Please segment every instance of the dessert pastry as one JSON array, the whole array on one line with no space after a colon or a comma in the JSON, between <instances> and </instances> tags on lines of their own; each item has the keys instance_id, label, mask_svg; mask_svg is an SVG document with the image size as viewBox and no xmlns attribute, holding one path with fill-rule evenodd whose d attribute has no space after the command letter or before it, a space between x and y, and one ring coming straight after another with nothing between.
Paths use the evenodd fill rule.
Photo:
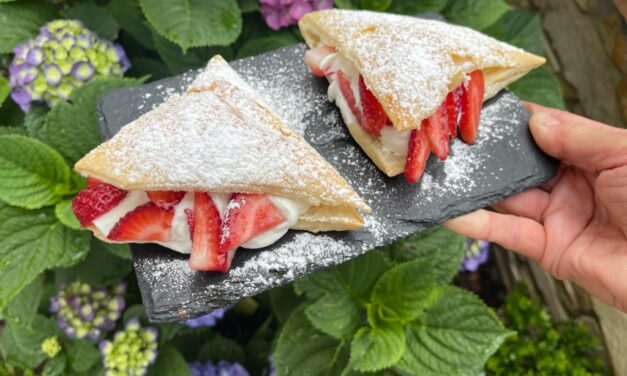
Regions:
<instances>
[{"instance_id":1,"label":"dessert pastry","mask_svg":"<svg viewBox=\"0 0 627 376\"><path fill-rule=\"evenodd\" d=\"M327 10L308 13L298 23L309 49L304 60L314 75L329 79L328 96L340 109L344 120L352 136L377 166L390 177L404 172L408 181L417 182L424 170L430 151L442 160L448 156L450 140L458 135L469 144L475 143L482 102L532 69L544 63L544 59L467 28L432 20L364 11Z\"/></svg>"},{"instance_id":2,"label":"dessert pastry","mask_svg":"<svg viewBox=\"0 0 627 376\"><path fill-rule=\"evenodd\" d=\"M191 253L189 266L195 270L227 272L236 248L261 248L276 242L290 229L306 230L310 232L359 229L365 223L357 210L369 212L370 208L354 191L335 169L322 158L307 142L266 106L221 57L215 56L185 93L171 97L158 107L123 127L113 138L97 147L75 164L75 169L88 179L88 186L77 195L73 203L73 209L82 226L89 228L102 240L109 242L157 243L182 253Z\"/></svg>"}]
</instances>

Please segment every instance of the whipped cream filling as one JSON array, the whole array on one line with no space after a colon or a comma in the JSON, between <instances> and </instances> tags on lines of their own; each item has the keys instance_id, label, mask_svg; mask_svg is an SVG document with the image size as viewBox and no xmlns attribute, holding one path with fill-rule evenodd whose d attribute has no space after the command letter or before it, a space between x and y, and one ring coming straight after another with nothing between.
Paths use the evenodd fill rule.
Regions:
<instances>
[{"instance_id":1,"label":"whipped cream filling","mask_svg":"<svg viewBox=\"0 0 627 376\"><path fill-rule=\"evenodd\" d=\"M258 235L240 246L244 248L255 249L268 246L280 239L298 220L301 215L309 209L310 205L305 203L283 197L269 195L267 196L283 214L287 220L277 226ZM167 242L155 242L180 253L187 254L191 253L192 244L189 225L185 209L194 209L194 192L187 192L181 201L173 207L174 211L171 227L171 240ZM107 235L122 217L136 208L150 201L146 193L142 191L129 191L126 197L116 206L93 221L94 226L103 234ZM224 220L231 193L209 193L220 214L222 220Z\"/></svg>"},{"instance_id":2,"label":"whipped cream filling","mask_svg":"<svg viewBox=\"0 0 627 376\"><path fill-rule=\"evenodd\" d=\"M361 110L361 103L359 89L359 72L353 63L338 53L332 53L323 58L319 64L319 68L325 72L330 72L327 76L330 83L327 92L330 101L335 103L339 109L346 124L354 124L358 123L340 88L335 72L340 69L350 80L353 95L357 102L358 109ZM385 126L381 131L380 137L377 138L385 152L395 155L405 157L407 154L409 138L411 131L405 131L399 132L390 126Z\"/></svg>"}]
</instances>

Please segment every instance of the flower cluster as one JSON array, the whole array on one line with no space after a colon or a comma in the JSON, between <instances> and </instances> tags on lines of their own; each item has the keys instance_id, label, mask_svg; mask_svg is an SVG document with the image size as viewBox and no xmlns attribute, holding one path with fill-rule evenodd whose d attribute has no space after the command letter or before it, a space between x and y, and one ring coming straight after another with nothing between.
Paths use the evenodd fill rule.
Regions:
<instances>
[{"instance_id":1,"label":"flower cluster","mask_svg":"<svg viewBox=\"0 0 627 376\"><path fill-rule=\"evenodd\" d=\"M490 243L486 241L482 240L476 240L467 238L465 248L464 259L460 267L460 272L469 271L473 272L477 270L479 266L487 261L489 257L489 253Z\"/></svg>"},{"instance_id":2,"label":"flower cluster","mask_svg":"<svg viewBox=\"0 0 627 376\"><path fill-rule=\"evenodd\" d=\"M133 318L127 322L125 329L116 333L114 337L113 341L102 341L99 346L107 376L141 376L145 374L149 366L154 363L157 357L157 341L158 333L156 328L152 327L142 328L137 318Z\"/></svg>"},{"instance_id":3,"label":"flower cluster","mask_svg":"<svg viewBox=\"0 0 627 376\"><path fill-rule=\"evenodd\" d=\"M10 79L13 99L25 113L34 102L45 102L48 106L52 106L61 99L67 99L71 92L85 82L95 77L113 75L121 76L130 66L130 62L121 46L100 38L94 33L84 28L80 21L68 20L55 20L42 27L38 36L15 47L13 60L9 67Z\"/></svg>"},{"instance_id":4,"label":"flower cluster","mask_svg":"<svg viewBox=\"0 0 627 376\"><path fill-rule=\"evenodd\" d=\"M227 311L232 307L227 305L227 307L221 308L203 316L183 322L183 324L189 327L195 328L196 327L206 327L204 326L212 327L216 325L217 320L222 318Z\"/></svg>"},{"instance_id":5,"label":"flower cluster","mask_svg":"<svg viewBox=\"0 0 627 376\"><path fill-rule=\"evenodd\" d=\"M233 362L233 363L222 360L216 364L209 362L197 362L189 363L189 369L192 376L249 376L248 372L241 364Z\"/></svg>"},{"instance_id":6,"label":"flower cluster","mask_svg":"<svg viewBox=\"0 0 627 376\"><path fill-rule=\"evenodd\" d=\"M113 330L116 322L119 318L125 306L124 295L126 291L126 283L121 283L109 288L98 286L91 286L87 283L74 282L67 286L63 285L56 295L51 298L50 312L56 313L56 320L60 329L70 338L83 338L88 337L93 340L97 340L103 332Z\"/></svg>"},{"instance_id":7,"label":"flower cluster","mask_svg":"<svg viewBox=\"0 0 627 376\"><path fill-rule=\"evenodd\" d=\"M330 9L334 6L333 0L260 0L261 6L261 12L268 26L274 30L291 25L296 24L305 14L315 10Z\"/></svg>"},{"instance_id":8,"label":"flower cluster","mask_svg":"<svg viewBox=\"0 0 627 376\"><path fill-rule=\"evenodd\" d=\"M58 340L59 339L55 336L46 339L42 342L41 347L42 352L49 358L54 358L62 349L61 345Z\"/></svg>"}]
</instances>

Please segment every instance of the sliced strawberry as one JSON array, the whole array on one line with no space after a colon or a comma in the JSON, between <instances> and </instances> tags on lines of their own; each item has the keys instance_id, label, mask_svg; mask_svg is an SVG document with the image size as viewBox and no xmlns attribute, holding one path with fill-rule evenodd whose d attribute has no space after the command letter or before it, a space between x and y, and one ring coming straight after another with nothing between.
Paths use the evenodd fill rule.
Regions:
<instances>
[{"instance_id":1,"label":"sliced strawberry","mask_svg":"<svg viewBox=\"0 0 627 376\"><path fill-rule=\"evenodd\" d=\"M225 253L220 253L220 239L221 221L220 214L210 195L203 192L196 192L194 198L193 223L194 231L193 229L192 249L189 261L189 265L192 270L227 272L230 266L230 257Z\"/></svg>"},{"instance_id":2,"label":"sliced strawberry","mask_svg":"<svg viewBox=\"0 0 627 376\"><path fill-rule=\"evenodd\" d=\"M387 116L383 108L377 99L373 94L366 86L363 78L360 74L359 79L359 87L362 110L361 125L364 130L370 134L379 135L382 128L387 124L388 120Z\"/></svg>"},{"instance_id":3,"label":"sliced strawberry","mask_svg":"<svg viewBox=\"0 0 627 376\"><path fill-rule=\"evenodd\" d=\"M417 182L423 174L430 151L429 141L423 128L418 130L414 129L410 135L408 151L404 174L408 182L413 183ZM425 122L423 121L423 127Z\"/></svg>"},{"instance_id":4,"label":"sliced strawberry","mask_svg":"<svg viewBox=\"0 0 627 376\"><path fill-rule=\"evenodd\" d=\"M466 84L463 84L462 95L460 100L461 106L461 114L459 126L460 128L460 135L463 141L469 144L475 144L479 121L479 119L483 101L484 93L484 80L482 70L477 70L469 74L470 81Z\"/></svg>"},{"instance_id":5,"label":"sliced strawberry","mask_svg":"<svg viewBox=\"0 0 627 376\"><path fill-rule=\"evenodd\" d=\"M89 177L87 179L87 185L90 186L103 183L101 180L95 178Z\"/></svg>"},{"instance_id":6,"label":"sliced strawberry","mask_svg":"<svg viewBox=\"0 0 627 376\"><path fill-rule=\"evenodd\" d=\"M147 191L146 193L151 201L156 205L163 208L169 208L174 206L180 202L183 198L186 192L176 191Z\"/></svg>"},{"instance_id":7,"label":"sliced strawberry","mask_svg":"<svg viewBox=\"0 0 627 376\"><path fill-rule=\"evenodd\" d=\"M335 52L335 48L328 46L322 46L306 51L304 59L305 63L314 75L320 77L325 77L326 72L320 68L320 63L324 58L330 54Z\"/></svg>"},{"instance_id":8,"label":"sliced strawberry","mask_svg":"<svg viewBox=\"0 0 627 376\"><path fill-rule=\"evenodd\" d=\"M151 201L136 208L122 217L109 233L107 237L109 240L122 242L127 241L139 241L166 242L172 239L171 227L174 214L174 209L170 208L160 208Z\"/></svg>"},{"instance_id":9,"label":"sliced strawberry","mask_svg":"<svg viewBox=\"0 0 627 376\"><path fill-rule=\"evenodd\" d=\"M186 215L190 233L190 237L193 241L194 229L194 220L193 209L187 208L183 210L185 214Z\"/></svg>"},{"instance_id":10,"label":"sliced strawberry","mask_svg":"<svg viewBox=\"0 0 627 376\"><path fill-rule=\"evenodd\" d=\"M91 185L79 192L73 201L72 208L75 215L83 227L89 226L97 218L119 204L126 196L128 192L108 184L101 183L99 184Z\"/></svg>"},{"instance_id":11,"label":"sliced strawberry","mask_svg":"<svg viewBox=\"0 0 627 376\"><path fill-rule=\"evenodd\" d=\"M460 108L460 99L462 94L462 90L461 85L453 91L449 92L445 100L445 104L446 108L448 125L449 129L449 137L452 139L457 136L457 132L458 120Z\"/></svg>"},{"instance_id":12,"label":"sliced strawberry","mask_svg":"<svg viewBox=\"0 0 627 376\"><path fill-rule=\"evenodd\" d=\"M350 80L343 71L339 70L336 73L335 72L338 84L343 96L356 119L358 123L361 123L361 112L357 107L357 103L352 89Z\"/></svg>"},{"instance_id":13,"label":"sliced strawberry","mask_svg":"<svg viewBox=\"0 0 627 376\"><path fill-rule=\"evenodd\" d=\"M442 160L446 159L449 153L449 132L445 105L443 104L428 118L421 125L424 129L430 144L431 150L436 156Z\"/></svg>"},{"instance_id":14,"label":"sliced strawberry","mask_svg":"<svg viewBox=\"0 0 627 376\"><path fill-rule=\"evenodd\" d=\"M250 194L238 193L233 195L227 207L227 211L222 229L220 244L222 252L228 252L234 250L242 244L261 233L275 227L285 221L286 219L282 212L274 205L272 201L265 196L260 194Z\"/></svg>"}]
</instances>

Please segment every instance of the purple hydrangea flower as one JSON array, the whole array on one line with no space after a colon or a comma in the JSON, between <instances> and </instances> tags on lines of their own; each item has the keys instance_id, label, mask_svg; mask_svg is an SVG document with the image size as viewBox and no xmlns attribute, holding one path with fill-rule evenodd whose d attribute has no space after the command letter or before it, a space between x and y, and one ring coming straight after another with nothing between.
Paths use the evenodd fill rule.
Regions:
<instances>
[{"instance_id":1,"label":"purple hydrangea flower","mask_svg":"<svg viewBox=\"0 0 627 376\"><path fill-rule=\"evenodd\" d=\"M489 255L490 242L482 240L477 240L466 238L465 251L464 255L464 259L460 267L460 271L464 272L469 271L473 272L477 270L481 264L483 264L488 261Z\"/></svg>"},{"instance_id":2,"label":"purple hydrangea flower","mask_svg":"<svg viewBox=\"0 0 627 376\"><path fill-rule=\"evenodd\" d=\"M125 306L124 295L126 291L126 283L120 283L112 287L93 286L79 282L74 282L67 286L62 285L60 290L51 299L50 312L55 313L58 327L70 338L89 338L96 341L103 332L114 330L115 323L120 317Z\"/></svg>"},{"instance_id":3,"label":"purple hydrangea flower","mask_svg":"<svg viewBox=\"0 0 627 376\"><path fill-rule=\"evenodd\" d=\"M68 20L57 20L49 23L42 27L38 36L15 47L14 52L14 57L9 67L10 83L13 90L12 97L25 113L33 102L44 102L52 106L62 99L66 99L75 88L96 77L111 75L120 76L130 68L130 62L121 46L100 38L94 33L84 28L80 21Z\"/></svg>"},{"instance_id":4,"label":"purple hydrangea flower","mask_svg":"<svg viewBox=\"0 0 627 376\"><path fill-rule=\"evenodd\" d=\"M107 340L100 342L99 347L102 357L105 370L105 375L118 376L126 375L141 376L147 372L149 366L154 363L158 355L157 346L158 330L153 327L142 328L140 322L136 317L127 322L124 330L116 332L112 341Z\"/></svg>"},{"instance_id":5,"label":"purple hydrangea flower","mask_svg":"<svg viewBox=\"0 0 627 376\"><path fill-rule=\"evenodd\" d=\"M274 360L273 356L269 356L268 359L268 376L277 376L276 364Z\"/></svg>"},{"instance_id":6,"label":"purple hydrangea flower","mask_svg":"<svg viewBox=\"0 0 627 376\"><path fill-rule=\"evenodd\" d=\"M209 362L194 362L188 364L190 372L193 376L249 376L248 372L240 363L233 363L222 360L216 364Z\"/></svg>"},{"instance_id":7,"label":"purple hydrangea flower","mask_svg":"<svg viewBox=\"0 0 627 376\"><path fill-rule=\"evenodd\" d=\"M315 10L330 9L334 6L333 0L259 0L261 5L261 12L268 26L274 30L289 26L297 23L305 14Z\"/></svg>"},{"instance_id":8,"label":"purple hydrangea flower","mask_svg":"<svg viewBox=\"0 0 627 376\"><path fill-rule=\"evenodd\" d=\"M183 322L183 324L189 327L203 327L205 326L212 327L216 325L217 320L221 319L224 315L232 306L226 306L228 307L221 308L203 316Z\"/></svg>"}]
</instances>

